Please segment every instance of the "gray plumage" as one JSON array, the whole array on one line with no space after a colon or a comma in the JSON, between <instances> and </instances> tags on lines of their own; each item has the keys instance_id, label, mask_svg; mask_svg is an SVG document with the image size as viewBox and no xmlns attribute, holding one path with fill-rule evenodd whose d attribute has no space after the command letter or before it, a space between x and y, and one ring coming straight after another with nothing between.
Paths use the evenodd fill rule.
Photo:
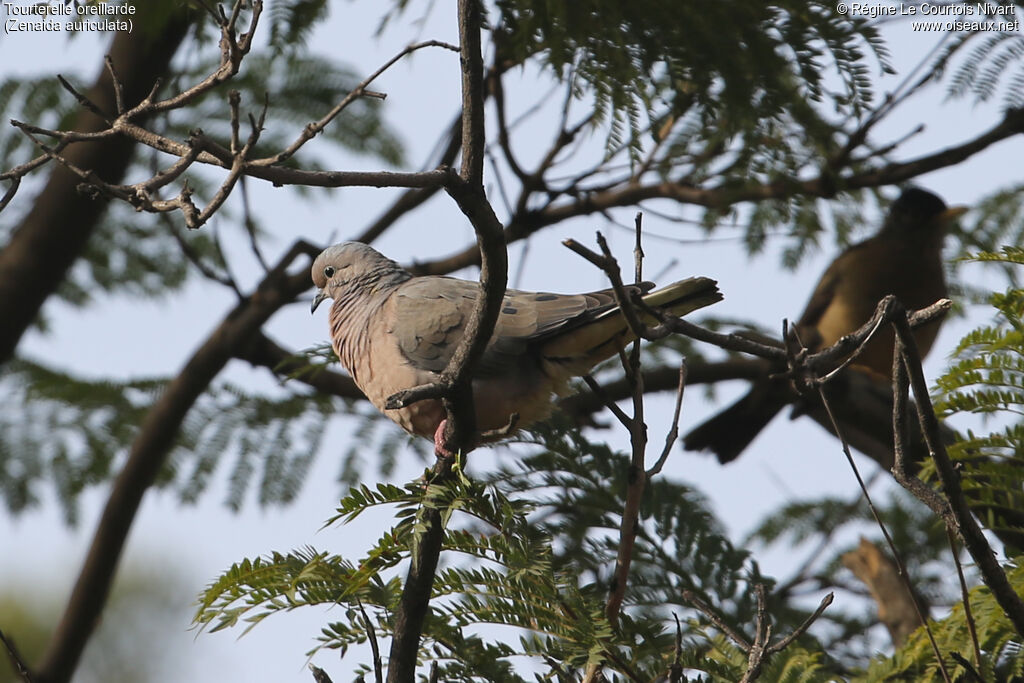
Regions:
<instances>
[{"instance_id":1,"label":"gray plumage","mask_svg":"<svg viewBox=\"0 0 1024 683\"><path fill-rule=\"evenodd\" d=\"M332 345L343 365L374 405L410 433L432 438L444 415L440 401L426 400L398 410L384 410L386 398L399 391L436 380L448 363L473 312L479 289L478 283L438 276L415 277L395 262L363 243L345 242L322 251L312 266L312 280L319 290L313 302L313 310L326 298L333 299L329 318ZM524 427L549 415L554 394L564 393L569 378L587 373L595 364L610 357L633 339L610 290L572 295L507 290L493 335L474 374L474 395L478 430L487 431L505 426L513 413L519 414L518 426ZM633 286L648 305L679 316L721 300L715 281L695 276L651 292L651 282Z\"/></svg>"}]
</instances>

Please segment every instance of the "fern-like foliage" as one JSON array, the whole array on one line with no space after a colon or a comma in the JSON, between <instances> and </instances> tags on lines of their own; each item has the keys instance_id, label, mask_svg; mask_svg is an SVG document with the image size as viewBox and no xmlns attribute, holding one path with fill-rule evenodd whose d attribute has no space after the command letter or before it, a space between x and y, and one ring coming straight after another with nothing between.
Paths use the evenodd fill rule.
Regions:
<instances>
[{"instance_id":1,"label":"fern-like foliage","mask_svg":"<svg viewBox=\"0 0 1024 683\"><path fill-rule=\"evenodd\" d=\"M991 418L991 432L979 433L971 429L949 448L949 454L962 465L962 482L965 493L988 527L995 530L1021 531L1020 511L1024 509L1024 428L1017 419L1007 416L1019 416L1024 409L1024 290L1012 286L1004 292L991 295L991 303L998 315L995 323L970 331L958 344L952 365L937 381L936 411L945 419L961 415L978 415ZM1002 251L977 254L975 260L1015 266L1024 265L1024 248L1004 247ZM933 474L930 464L925 469L926 474Z\"/></svg>"},{"instance_id":2,"label":"fern-like foliage","mask_svg":"<svg viewBox=\"0 0 1024 683\"><path fill-rule=\"evenodd\" d=\"M423 509L441 510L445 524L443 552L422 642L423 656L438 664L439 679L454 681L523 681L517 660L528 658L544 671L544 680L571 681L590 665L602 664L610 680L652 680L680 662L691 671L737 681L746 667L746 657L713 633L680 602L683 590L694 590L717 607L736 630L747 630L754 611L748 592L753 581L768 583L743 551L735 549L721 534L702 500L685 486L655 479L644 508L623 612L616 627L605 616L608 571L614 564L618 529L627 479L628 458L581 437L577 430L548 429L528 440L539 452L478 482L461 476L446 484L355 486L341 502L329 524L351 521L373 507L391 506L397 521L357 560L306 549L239 562L204 591L196 621L215 629L244 624L250 628L272 614L309 605L338 605L343 615L323 628L317 647L345 651L367 640L369 628L381 639L392 635L390 617L397 604L403 563L407 562L423 528ZM825 656L795 647L776 656L768 667L783 680L824 681ZM677 652L675 616L682 614L681 641ZM372 670L364 661L355 671Z\"/></svg>"},{"instance_id":3,"label":"fern-like foliage","mask_svg":"<svg viewBox=\"0 0 1024 683\"><path fill-rule=\"evenodd\" d=\"M985 681L1018 681L1024 673L1024 651L1019 635L986 586L977 586L970 591L970 604L982 660L977 662L962 604L956 604L946 618L930 622L931 629L940 650L944 655L946 667L954 681L978 681L977 674ZM941 680L934 651L922 627L910 636L905 644L891 656L875 658L865 672L852 680L865 682ZM1011 584L1017 592L1024 590L1024 570L1018 557L1006 570ZM969 672L962 662L970 663L975 672ZM959 654L960 659L952 658L953 653Z\"/></svg>"},{"instance_id":4,"label":"fern-like foliage","mask_svg":"<svg viewBox=\"0 0 1024 683\"><path fill-rule=\"evenodd\" d=\"M949 80L947 90L951 97L973 96L976 103L993 99L1002 88L1002 104L1005 109L1021 107L1024 101L1024 37L1018 32L1000 31L988 31L977 33L977 40L972 41L973 47L960 63ZM999 22L1018 21L1024 6L1021 2L1005 3L1010 9L1016 9L1015 13L988 17ZM954 44L956 50L966 49L967 40ZM943 61L949 61L953 54L943 55Z\"/></svg>"},{"instance_id":5,"label":"fern-like foliage","mask_svg":"<svg viewBox=\"0 0 1024 683\"><path fill-rule=\"evenodd\" d=\"M269 4L270 34L269 40L271 48L278 54L303 48L312 30L319 21L326 17L328 4L326 0L275 0Z\"/></svg>"},{"instance_id":6,"label":"fern-like foliage","mask_svg":"<svg viewBox=\"0 0 1024 683\"><path fill-rule=\"evenodd\" d=\"M146 379L123 383L79 380L37 363L16 359L4 364L0 370L0 491L8 510L16 513L39 502L43 482L52 482L68 523L77 521L77 496L87 487L106 480L119 456L130 442L147 406L164 386L163 379Z\"/></svg>"},{"instance_id":7,"label":"fern-like foliage","mask_svg":"<svg viewBox=\"0 0 1024 683\"><path fill-rule=\"evenodd\" d=\"M529 442L542 450L526 458L509 458L495 480L502 488L528 495L545 513L535 522L560 542L554 560L558 568L583 577L596 586L607 579L608 568L613 565L618 549L618 535L629 470L628 458L603 444L589 441L576 429L555 423L534 429ZM645 521L638 534L631 581L636 590L633 603L640 612L654 612L664 617L671 605L681 606L681 592L691 590L734 615L741 624L754 614L747 583L768 582L749 561L748 553L731 545L708 510L705 499L687 486L659 477L648 485L640 517Z\"/></svg>"},{"instance_id":8,"label":"fern-like foliage","mask_svg":"<svg viewBox=\"0 0 1024 683\"><path fill-rule=\"evenodd\" d=\"M976 203L968 216L961 220L954 235L960 244L958 258L952 263L953 267L982 263L989 269L998 269L1009 285L1015 287L1020 283L1020 270L1014 262L999 258L988 258L986 254L1000 251L1000 245L1019 245L1024 243L1024 185L1014 184L993 192ZM960 279L956 284L956 298L978 304L989 303L992 288L974 285L970 280ZM977 258L971 256L980 253Z\"/></svg>"},{"instance_id":9,"label":"fern-like foliage","mask_svg":"<svg viewBox=\"0 0 1024 683\"><path fill-rule=\"evenodd\" d=\"M868 57L873 56L884 70L888 68L886 51L874 27L865 21L838 15L830 3L781 1L762 3L732 1L695 5L658 0L623 3L601 0L573 3L552 3L539 0L503 0L498 3L499 48L517 62L536 55L559 77L580 79L580 90L592 96L596 120L609 122L609 149L625 145L639 152L642 128L648 126L647 113L658 111L663 119L650 128L663 129L665 120L686 121L686 134L669 141L679 154L736 142L737 172L757 175L770 171L780 160L793 158L789 152L796 138L786 136L799 129L801 139L825 141L834 131L807 102L820 103L841 116L860 116L873 98ZM838 91L826 86L826 74L838 76Z\"/></svg>"},{"instance_id":10,"label":"fern-like foliage","mask_svg":"<svg viewBox=\"0 0 1024 683\"><path fill-rule=\"evenodd\" d=\"M51 482L69 525L77 522L77 497L88 488L107 481L126 456L149 409L167 383L156 378L127 381L85 380L34 362L13 359L0 370L0 495L11 512L19 512L40 502L45 482ZM317 451L329 416L339 410L338 402L321 396L287 394L279 398L253 394L227 382L212 386L195 404L178 436L158 485L175 487L184 502L194 501L207 487L212 474L232 461L226 503L235 510L241 507L248 493L255 488L257 500L264 505L288 503L298 493Z\"/></svg>"}]
</instances>

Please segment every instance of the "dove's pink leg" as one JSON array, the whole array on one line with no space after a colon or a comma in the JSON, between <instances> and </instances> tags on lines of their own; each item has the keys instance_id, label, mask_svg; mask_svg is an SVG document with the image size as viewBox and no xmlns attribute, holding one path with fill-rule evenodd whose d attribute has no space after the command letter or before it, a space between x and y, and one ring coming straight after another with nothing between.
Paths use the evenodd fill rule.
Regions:
<instances>
[{"instance_id":1,"label":"dove's pink leg","mask_svg":"<svg viewBox=\"0 0 1024 683\"><path fill-rule=\"evenodd\" d=\"M447 422L446 418L441 420L436 430L434 435L435 455L438 457L449 458L453 458L455 454L452 453L445 448L444 443L444 434Z\"/></svg>"}]
</instances>

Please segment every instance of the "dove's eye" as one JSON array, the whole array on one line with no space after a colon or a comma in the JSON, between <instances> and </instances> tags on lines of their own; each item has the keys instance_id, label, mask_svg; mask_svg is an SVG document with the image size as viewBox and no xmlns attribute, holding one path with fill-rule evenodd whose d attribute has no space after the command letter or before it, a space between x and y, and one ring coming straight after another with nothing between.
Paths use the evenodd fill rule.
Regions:
<instances>
[{"instance_id":1,"label":"dove's eye","mask_svg":"<svg viewBox=\"0 0 1024 683\"><path fill-rule=\"evenodd\" d=\"M326 266L323 271L325 278L330 279L335 275L335 268L331 266Z\"/></svg>"}]
</instances>

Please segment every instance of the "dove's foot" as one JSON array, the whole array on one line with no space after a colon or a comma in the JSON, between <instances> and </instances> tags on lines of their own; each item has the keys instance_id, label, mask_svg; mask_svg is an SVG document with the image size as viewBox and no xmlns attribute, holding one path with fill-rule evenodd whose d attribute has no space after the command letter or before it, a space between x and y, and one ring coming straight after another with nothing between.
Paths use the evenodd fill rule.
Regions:
<instances>
[{"instance_id":1,"label":"dove's foot","mask_svg":"<svg viewBox=\"0 0 1024 683\"><path fill-rule=\"evenodd\" d=\"M434 435L435 454L437 458L453 459L456 455L445 447L444 434L447 423L447 419L442 419L437 428Z\"/></svg>"}]
</instances>

